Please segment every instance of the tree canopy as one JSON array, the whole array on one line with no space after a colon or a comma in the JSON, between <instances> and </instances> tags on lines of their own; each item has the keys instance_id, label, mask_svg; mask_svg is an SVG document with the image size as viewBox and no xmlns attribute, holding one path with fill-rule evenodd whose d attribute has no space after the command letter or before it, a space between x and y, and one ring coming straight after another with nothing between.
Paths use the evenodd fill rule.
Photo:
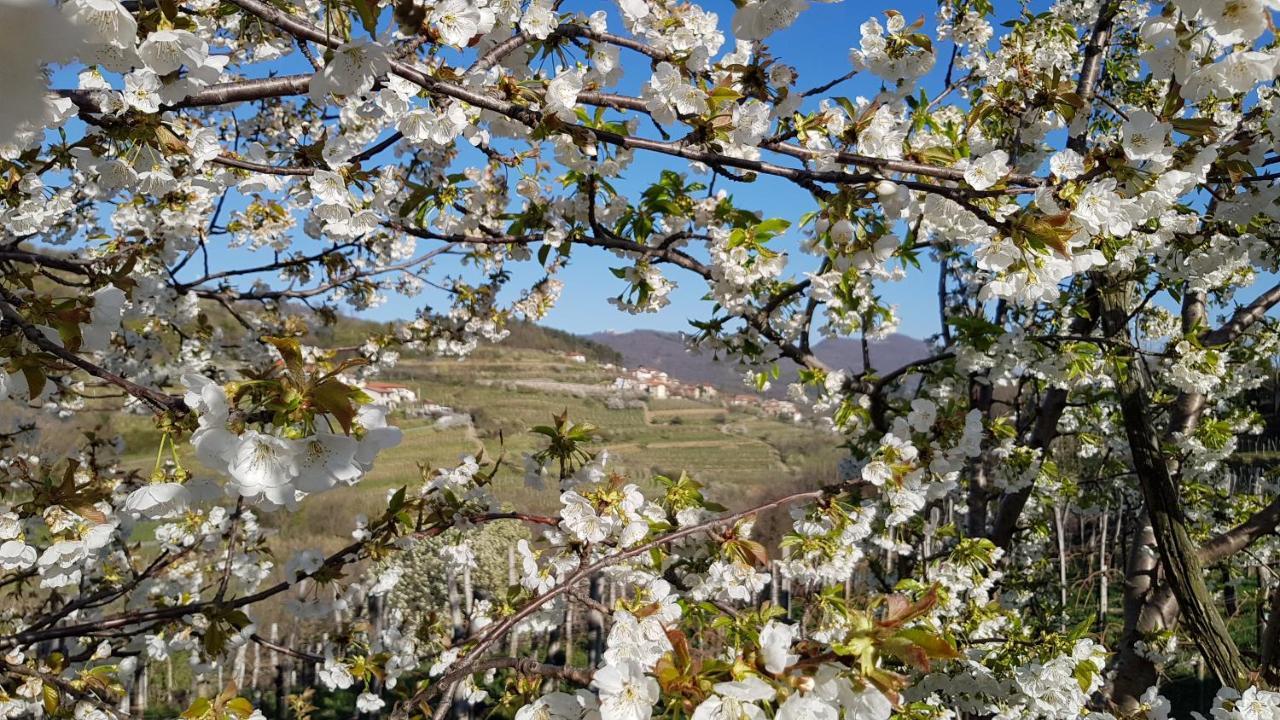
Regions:
<instances>
[{"instance_id":1,"label":"tree canopy","mask_svg":"<svg viewBox=\"0 0 1280 720\"><path fill-rule=\"evenodd\" d=\"M813 9L803 0L740 0L712 9L673 0L630 0L582 10L546 0L139 0L8 0L0 62L0 594L0 705L6 713L110 717L134 667L181 652L205 675L250 643L314 661L322 686L360 690L360 711L443 717L460 699L517 720L1064 718L1167 717L1163 670L1194 662L1222 684L1213 712L1218 720L1280 717L1280 594L1274 555L1280 503L1272 477L1238 472L1271 403L1260 390L1275 373L1280 139L1276 0L1046 1L939 0L934 19L868 13L830 77L801 81L773 36ZM693 478L633 478L611 468L593 426L563 415L536 429L543 445L524 459L530 480L562 490L559 515L536 515L497 496L490 481L504 457L480 455L407 484L337 552L271 558L258 519L359 480L402 433L356 384L411 352L460 356L551 310L571 262L594 263L618 310L645 314L665 307L677 282L704 288L713 310L693 321L692 345L742 362L762 387L785 360L802 368L790 391L848 453L837 477L745 507L720 508ZM359 604L404 582L396 553L428 537L432 567L476 567L476 528L498 519L523 525L516 576L456 627L427 612L362 623ZM940 329L926 358L901 367L829 367L811 349L824 335L874 341L901 321L882 292L896 282L935 296ZM505 638L536 623L551 624L576 602L608 617L606 646L587 665L509 658ZM1067 600L1067 544L1081 544L1089 522L1102 565L1121 568L1121 619L1109 634L1104 578L1100 614ZM418 315L343 348L307 344L309 326L381 304L390 293L424 298ZM160 438L152 473L125 469L111 426L84 430L76 418L103 406L153 416ZM281 646L254 625L256 606L279 595L300 618L338 618L319 652ZM800 189L811 203L783 219L738 202L734 190L751 184ZM260 711L233 689L195 701L184 718L249 717ZM1236 589L1247 578L1257 599L1257 635L1246 648L1232 627ZM752 535L764 513L786 515L780 555ZM782 578L804 592L799 611L760 599ZM581 594L596 576L625 584L612 606ZM845 97L852 77L875 78L874 97ZM1042 597L1059 581L1061 603Z\"/></svg>"}]
</instances>

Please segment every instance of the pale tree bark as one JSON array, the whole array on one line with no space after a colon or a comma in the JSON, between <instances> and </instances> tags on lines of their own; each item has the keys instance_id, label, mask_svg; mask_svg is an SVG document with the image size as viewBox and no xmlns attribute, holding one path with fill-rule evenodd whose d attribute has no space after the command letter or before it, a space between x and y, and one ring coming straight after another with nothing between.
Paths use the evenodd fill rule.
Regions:
<instances>
[{"instance_id":1,"label":"pale tree bark","mask_svg":"<svg viewBox=\"0 0 1280 720\"><path fill-rule=\"evenodd\" d=\"M1169 602L1173 595L1157 588L1158 562L1154 531L1148 522L1140 522L1136 529L1126 562L1123 602L1124 626L1110 668L1110 678L1102 692L1108 703L1124 715L1138 710L1138 700L1143 691L1156 682L1158 675L1155 665L1137 652L1137 642L1150 634L1168 626L1176 614L1176 603L1166 602L1162 605L1153 601L1153 596L1162 592Z\"/></svg>"},{"instance_id":2,"label":"pale tree bark","mask_svg":"<svg viewBox=\"0 0 1280 720\"><path fill-rule=\"evenodd\" d=\"M1060 504L1056 504L1053 509L1058 555L1059 581L1060 610L1064 615L1063 623L1065 628L1065 614L1068 601L1067 573L1067 546L1065 534L1065 510Z\"/></svg>"},{"instance_id":3,"label":"pale tree bark","mask_svg":"<svg viewBox=\"0 0 1280 720\"><path fill-rule=\"evenodd\" d=\"M1105 630L1109 608L1109 579L1108 574L1109 570L1107 550L1108 528L1110 505L1107 504L1099 520L1099 526L1095 536L1097 542L1098 556L1099 590L1099 627Z\"/></svg>"}]
</instances>

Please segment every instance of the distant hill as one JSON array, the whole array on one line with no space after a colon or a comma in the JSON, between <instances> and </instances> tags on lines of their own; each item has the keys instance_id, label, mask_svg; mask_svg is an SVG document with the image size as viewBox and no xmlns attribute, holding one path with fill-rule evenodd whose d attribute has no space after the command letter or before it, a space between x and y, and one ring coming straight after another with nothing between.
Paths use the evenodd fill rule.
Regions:
<instances>
[{"instance_id":1,"label":"distant hill","mask_svg":"<svg viewBox=\"0 0 1280 720\"><path fill-rule=\"evenodd\" d=\"M882 339L870 343L870 357L873 368L882 374L893 370L905 364L929 356L929 347L924 341L901 334L893 333ZM862 356L860 340L845 337L823 340L813 347L816 356L831 367L857 372L862 371Z\"/></svg>"},{"instance_id":2,"label":"distant hill","mask_svg":"<svg viewBox=\"0 0 1280 720\"><path fill-rule=\"evenodd\" d=\"M663 370L672 376L687 382L705 383L732 390L743 390L742 377L746 369L737 363L716 358L709 354L694 354L687 351L683 335L679 333L649 330L637 330L626 332L600 332L587 335L587 339L614 349L621 355L623 364L632 368L641 366ZM923 341L900 334L893 334L870 345L872 366L883 372L928 355L928 347ZM849 338L825 339L813 347L814 354L831 367L857 372L862 370L861 346L858 340ZM777 396L785 394L786 385L796 378L796 365L785 360L781 367L782 375L767 394Z\"/></svg>"},{"instance_id":3,"label":"distant hill","mask_svg":"<svg viewBox=\"0 0 1280 720\"><path fill-rule=\"evenodd\" d=\"M525 321L513 321L508 323L509 336L502 342L502 346L559 353L579 353L590 359L598 362L619 364L624 362L622 355L617 349L588 337L580 336L564 331L538 325Z\"/></svg>"},{"instance_id":4,"label":"distant hill","mask_svg":"<svg viewBox=\"0 0 1280 720\"><path fill-rule=\"evenodd\" d=\"M578 335L520 320L514 320L507 323L508 337L501 342L501 347L534 350L558 354L578 353L594 361L604 363L622 363L622 357L615 349ZM335 323L328 326L312 324L312 333L308 340L324 347L338 347L358 344L372 334L389 331L394 324L366 320L339 314ZM407 356L417 356L417 353L408 352Z\"/></svg>"}]
</instances>

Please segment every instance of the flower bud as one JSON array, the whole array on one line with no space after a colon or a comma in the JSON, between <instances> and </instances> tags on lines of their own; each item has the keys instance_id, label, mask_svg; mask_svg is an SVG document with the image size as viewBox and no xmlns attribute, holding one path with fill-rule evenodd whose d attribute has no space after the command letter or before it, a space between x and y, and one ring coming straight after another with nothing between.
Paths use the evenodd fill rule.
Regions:
<instances>
[{"instance_id":1,"label":"flower bud","mask_svg":"<svg viewBox=\"0 0 1280 720\"><path fill-rule=\"evenodd\" d=\"M883 198L893 196L898 190L898 185L894 182L890 180L881 180L875 184L874 191L877 196Z\"/></svg>"}]
</instances>

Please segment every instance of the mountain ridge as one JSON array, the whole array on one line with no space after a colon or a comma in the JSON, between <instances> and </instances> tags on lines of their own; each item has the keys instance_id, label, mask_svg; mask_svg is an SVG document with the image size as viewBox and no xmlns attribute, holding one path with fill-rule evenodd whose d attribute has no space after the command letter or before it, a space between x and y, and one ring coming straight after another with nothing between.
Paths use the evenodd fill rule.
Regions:
<instances>
[{"instance_id":1,"label":"mountain ridge","mask_svg":"<svg viewBox=\"0 0 1280 720\"><path fill-rule=\"evenodd\" d=\"M678 332L642 329L622 332L603 331L582 335L588 340L611 348L621 355L623 364L629 367L644 367L661 370L685 382L710 384L724 390L741 392L747 390L742 378L748 369L738 363L715 358L711 353L691 353L686 348L683 334ZM928 345L922 340L896 333L870 343L871 365L879 371L889 371L928 355ZM827 338L813 346L814 355L831 367L857 372L862 371L861 342L852 338ZM780 377L765 394L777 397L785 395L787 385L797 378L797 366L789 360L780 362Z\"/></svg>"}]
</instances>

